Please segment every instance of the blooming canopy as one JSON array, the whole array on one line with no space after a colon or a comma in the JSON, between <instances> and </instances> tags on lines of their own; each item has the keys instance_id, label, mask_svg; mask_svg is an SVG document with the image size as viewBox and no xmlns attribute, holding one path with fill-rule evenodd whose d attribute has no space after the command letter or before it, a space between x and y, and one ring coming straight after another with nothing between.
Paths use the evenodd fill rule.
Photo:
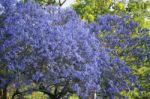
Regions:
<instances>
[{"instance_id":1,"label":"blooming canopy","mask_svg":"<svg viewBox=\"0 0 150 99\"><path fill-rule=\"evenodd\" d=\"M14 84L18 92L13 95L14 96L20 93L22 94L31 91L38 91L42 92L46 94L51 98L55 99L59 99L64 96L70 94L75 93L79 96L85 99L93 92L97 92L101 95L104 96L108 95L112 96L122 90L128 88L128 84L126 81L130 76L130 70L126 63L122 61L116 56L110 56L110 51L99 40L95 34L91 32L89 28L89 24L83 20L79 19L75 12L71 9L63 9L59 7L41 5L30 0L26 2L19 2L13 5L12 9L5 10L7 6L0 2L3 7L5 12L1 15L3 19L2 24L0 31L1 44L0 51L0 62L4 65L1 65L2 70L8 71L4 74L0 74L1 88L8 83L8 79L10 84ZM19 88L25 86L31 86L26 90L19 90ZM35 84L35 87L30 85Z\"/></svg>"}]
</instances>

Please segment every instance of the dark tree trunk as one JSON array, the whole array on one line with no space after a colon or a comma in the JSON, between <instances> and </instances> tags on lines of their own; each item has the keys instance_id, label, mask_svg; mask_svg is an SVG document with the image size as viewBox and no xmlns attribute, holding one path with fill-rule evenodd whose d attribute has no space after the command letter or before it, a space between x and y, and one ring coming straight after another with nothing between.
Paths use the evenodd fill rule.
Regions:
<instances>
[{"instance_id":1,"label":"dark tree trunk","mask_svg":"<svg viewBox=\"0 0 150 99\"><path fill-rule=\"evenodd\" d=\"M0 99L2 98L2 89L0 89Z\"/></svg>"},{"instance_id":2,"label":"dark tree trunk","mask_svg":"<svg viewBox=\"0 0 150 99\"><path fill-rule=\"evenodd\" d=\"M1 90L2 94L1 98L3 99L7 99L7 87L5 87L5 88Z\"/></svg>"}]
</instances>

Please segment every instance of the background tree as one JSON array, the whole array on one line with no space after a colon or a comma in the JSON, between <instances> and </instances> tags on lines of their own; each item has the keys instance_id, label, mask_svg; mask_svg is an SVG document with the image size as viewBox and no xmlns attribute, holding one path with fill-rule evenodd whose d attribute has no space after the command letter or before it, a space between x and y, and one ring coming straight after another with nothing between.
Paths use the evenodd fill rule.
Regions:
<instances>
[{"instance_id":1,"label":"background tree","mask_svg":"<svg viewBox=\"0 0 150 99\"><path fill-rule=\"evenodd\" d=\"M108 13L111 14L115 14L120 15L120 13L128 14L129 15L136 21L140 23L142 27L149 28L150 24L149 18L150 14L149 13L150 5L150 1L148 0L129 0L128 2L125 0L76 0L76 2L72 5L75 10L79 16L83 19L85 19L91 22L92 21L94 21L99 14L104 14Z\"/></svg>"},{"instance_id":2,"label":"background tree","mask_svg":"<svg viewBox=\"0 0 150 99\"><path fill-rule=\"evenodd\" d=\"M126 13L132 16L132 17L135 21L139 22L140 25L145 28L149 28L150 26L150 12L149 14L150 8L150 0L139 0L141 1L137 0L129 0L129 2L126 9Z\"/></svg>"},{"instance_id":3,"label":"background tree","mask_svg":"<svg viewBox=\"0 0 150 99\"><path fill-rule=\"evenodd\" d=\"M79 16L83 19L85 19L89 21L94 21L97 15L106 13L110 12L109 9L110 9L112 4L112 0L76 0L76 1L73 5L73 7Z\"/></svg>"}]
</instances>

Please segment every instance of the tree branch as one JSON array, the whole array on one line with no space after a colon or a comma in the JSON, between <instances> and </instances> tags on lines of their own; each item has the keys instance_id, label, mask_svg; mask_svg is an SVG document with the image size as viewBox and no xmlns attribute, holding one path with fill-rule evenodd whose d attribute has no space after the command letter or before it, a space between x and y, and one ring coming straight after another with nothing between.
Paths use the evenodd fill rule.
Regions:
<instances>
[{"instance_id":1,"label":"tree branch","mask_svg":"<svg viewBox=\"0 0 150 99\"><path fill-rule=\"evenodd\" d=\"M61 6L68 0L64 0L62 3L61 0L59 0L59 6Z\"/></svg>"},{"instance_id":2,"label":"tree branch","mask_svg":"<svg viewBox=\"0 0 150 99\"><path fill-rule=\"evenodd\" d=\"M70 90L68 89L70 89L69 86L69 80L65 85L60 92L59 91L57 98L58 96L58 99L62 97L68 93L66 92L69 92L74 93Z\"/></svg>"}]
</instances>

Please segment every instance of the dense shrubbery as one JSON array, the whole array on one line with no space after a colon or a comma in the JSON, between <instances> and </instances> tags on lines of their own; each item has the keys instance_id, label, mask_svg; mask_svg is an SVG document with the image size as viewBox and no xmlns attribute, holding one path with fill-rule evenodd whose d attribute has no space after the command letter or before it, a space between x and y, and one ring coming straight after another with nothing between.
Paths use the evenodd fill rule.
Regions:
<instances>
[{"instance_id":1,"label":"dense shrubbery","mask_svg":"<svg viewBox=\"0 0 150 99\"><path fill-rule=\"evenodd\" d=\"M127 91L131 90L131 88L135 86L139 89L141 89L140 85L136 81L136 77L132 74L131 70L128 65L128 61L124 62L120 54L126 54L126 48L133 45L142 44L137 42L133 42L134 40L141 41L145 42L143 47L148 49L146 51L142 49L142 54L142 55L138 55L139 51L132 50L134 54L133 55L131 51L132 56L136 55L140 57L144 57L143 55L147 55L146 62L149 58L149 37L146 36L145 29L140 29L138 24L126 17L125 18L121 18L117 16L107 15L100 16L97 18L97 22L89 24L89 23L80 19L75 12L71 9L64 9L55 6L51 6L41 5L30 0L26 2L19 2L7 0L0 1L2 12L0 16L1 23L0 28L0 67L2 68L0 71L0 88L3 92L3 98L6 98L7 91L11 92L12 98L16 96L23 96L31 93L32 92L41 92L45 94L50 98L55 99L59 99L62 97L75 93L83 99L87 99L88 96L94 93L98 93L99 97L112 97L117 96L122 97L119 92L124 90ZM137 33L145 34L139 37L138 37L133 33L139 30L141 31ZM120 47L121 49L119 53L117 51ZM99 36L96 34L102 32ZM128 43L132 45L128 46ZM12 87L15 90L11 90Z\"/></svg>"}]
</instances>

